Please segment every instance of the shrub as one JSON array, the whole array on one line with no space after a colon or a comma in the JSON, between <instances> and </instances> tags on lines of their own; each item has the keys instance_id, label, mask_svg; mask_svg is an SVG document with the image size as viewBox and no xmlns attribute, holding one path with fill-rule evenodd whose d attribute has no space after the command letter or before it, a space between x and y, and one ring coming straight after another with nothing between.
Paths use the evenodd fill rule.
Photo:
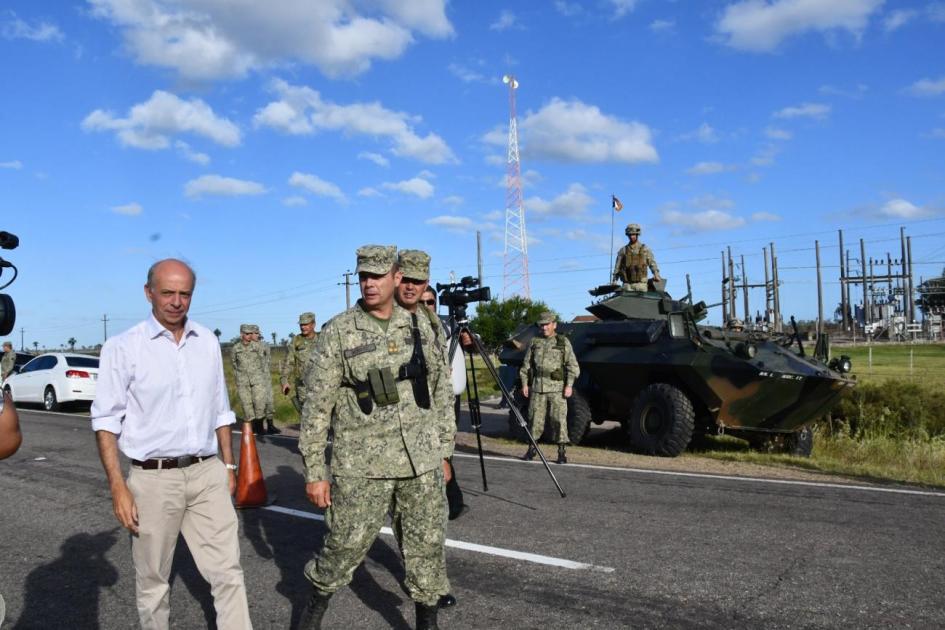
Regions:
<instances>
[{"instance_id":1,"label":"shrub","mask_svg":"<svg viewBox=\"0 0 945 630\"><path fill-rule=\"evenodd\" d=\"M837 422L831 423L830 428L833 432L842 431L854 438L868 438L927 439L933 437L945 437L945 393L917 383L893 379L878 383L862 383L846 393L833 413L833 419Z\"/></svg>"}]
</instances>

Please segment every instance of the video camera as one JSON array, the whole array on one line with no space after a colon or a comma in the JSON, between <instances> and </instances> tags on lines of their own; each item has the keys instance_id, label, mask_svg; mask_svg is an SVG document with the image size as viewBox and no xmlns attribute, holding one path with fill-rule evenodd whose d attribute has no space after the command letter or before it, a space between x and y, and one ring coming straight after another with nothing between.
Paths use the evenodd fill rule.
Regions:
<instances>
[{"instance_id":1,"label":"video camera","mask_svg":"<svg viewBox=\"0 0 945 630\"><path fill-rule=\"evenodd\" d=\"M436 284L436 291L440 293L439 303L446 306L452 311L461 309L470 303L482 301L489 301L491 297L490 287L479 287L479 280L471 276L465 276L458 283Z\"/></svg>"},{"instance_id":2,"label":"video camera","mask_svg":"<svg viewBox=\"0 0 945 630\"><path fill-rule=\"evenodd\" d=\"M15 322L15 306L12 298L8 295L0 293L0 336L5 336L12 332ZM5 231L0 231L0 248L11 250L17 248L19 244L19 240L17 236ZM9 281L4 284L0 285L0 290L4 289L16 280L18 273L17 268L11 263L0 257L0 277L5 268L13 268L13 276Z\"/></svg>"}]
</instances>

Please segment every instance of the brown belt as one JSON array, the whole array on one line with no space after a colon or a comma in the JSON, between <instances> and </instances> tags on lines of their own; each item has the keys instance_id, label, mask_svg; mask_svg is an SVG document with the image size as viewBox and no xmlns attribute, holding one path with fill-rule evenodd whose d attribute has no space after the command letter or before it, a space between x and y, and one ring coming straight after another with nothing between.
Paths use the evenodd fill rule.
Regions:
<instances>
[{"instance_id":1,"label":"brown belt","mask_svg":"<svg viewBox=\"0 0 945 630\"><path fill-rule=\"evenodd\" d=\"M184 468L211 458L216 455L200 456L196 456L188 455L175 458L161 458L144 460L144 461L131 459L131 464L146 470Z\"/></svg>"}]
</instances>

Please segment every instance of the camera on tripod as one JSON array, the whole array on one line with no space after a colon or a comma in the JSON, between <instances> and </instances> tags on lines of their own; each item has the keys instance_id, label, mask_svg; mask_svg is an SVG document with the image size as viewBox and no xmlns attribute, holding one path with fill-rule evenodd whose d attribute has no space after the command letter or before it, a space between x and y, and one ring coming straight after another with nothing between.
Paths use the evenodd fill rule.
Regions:
<instances>
[{"instance_id":1,"label":"camera on tripod","mask_svg":"<svg viewBox=\"0 0 945 630\"><path fill-rule=\"evenodd\" d=\"M8 335L12 331L15 324L15 306L12 298L8 295L0 293L0 336ZM12 250L19 246L19 240L17 236L5 231L0 231L0 248ZM0 277L2 277L3 270L7 268L13 268L13 277L7 282L0 286L0 290L4 289L14 282L18 274L17 268L11 263L0 257Z\"/></svg>"},{"instance_id":2,"label":"camera on tripod","mask_svg":"<svg viewBox=\"0 0 945 630\"><path fill-rule=\"evenodd\" d=\"M490 287L479 287L479 280L471 276L465 276L458 283L436 284L436 291L440 293L440 304L445 305L452 311L460 309L470 303L482 301L489 301L491 297Z\"/></svg>"}]
</instances>

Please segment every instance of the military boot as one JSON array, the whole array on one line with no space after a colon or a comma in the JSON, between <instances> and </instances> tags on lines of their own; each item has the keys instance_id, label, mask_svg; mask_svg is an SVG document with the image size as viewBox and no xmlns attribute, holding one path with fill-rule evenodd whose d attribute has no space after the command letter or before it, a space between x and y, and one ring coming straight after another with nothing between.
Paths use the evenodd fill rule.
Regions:
<instances>
[{"instance_id":1,"label":"military boot","mask_svg":"<svg viewBox=\"0 0 945 630\"><path fill-rule=\"evenodd\" d=\"M557 461L558 464L567 464L566 449L566 444L558 444L558 448Z\"/></svg>"},{"instance_id":2,"label":"military boot","mask_svg":"<svg viewBox=\"0 0 945 630\"><path fill-rule=\"evenodd\" d=\"M528 449L522 458L522 459L526 461L530 461L534 459L537 454L537 449L533 445L529 445Z\"/></svg>"},{"instance_id":3,"label":"military boot","mask_svg":"<svg viewBox=\"0 0 945 630\"><path fill-rule=\"evenodd\" d=\"M263 435L265 432L264 427L264 423L263 419L253 419L252 424L253 434L258 436L259 435Z\"/></svg>"},{"instance_id":4,"label":"military boot","mask_svg":"<svg viewBox=\"0 0 945 630\"><path fill-rule=\"evenodd\" d=\"M276 427L274 423L273 419L270 418L266 421L268 426L267 433L270 434L281 434L281 430Z\"/></svg>"},{"instance_id":5,"label":"military boot","mask_svg":"<svg viewBox=\"0 0 945 630\"><path fill-rule=\"evenodd\" d=\"M416 616L416 630L439 630L437 619L438 605L427 606L418 602L415 604Z\"/></svg>"},{"instance_id":6,"label":"military boot","mask_svg":"<svg viewBox=\"0 0 945 630\"><path fill-rule=\"evenodd\" d=\"M313 593L302 612L297 626L297 630L321 630L321 622L327 610L329 602L332 594L324 594L317 590L313 589Z\"/></svg>"}]
</instances>

